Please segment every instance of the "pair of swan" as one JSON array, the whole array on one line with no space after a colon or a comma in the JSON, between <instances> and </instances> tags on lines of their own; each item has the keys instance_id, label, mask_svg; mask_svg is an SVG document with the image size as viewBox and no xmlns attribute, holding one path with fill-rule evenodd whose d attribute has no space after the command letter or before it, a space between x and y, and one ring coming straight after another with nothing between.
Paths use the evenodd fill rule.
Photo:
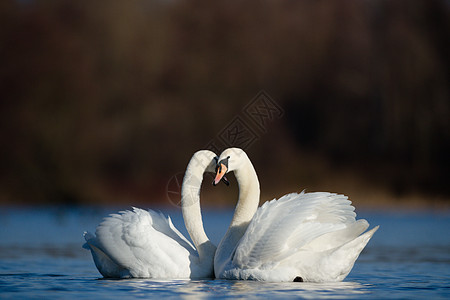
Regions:
<instances>
[{"instance_id":1,"label":"pair of swan","mask_svg":"<svg viewBox=\"0 0 450 300\"><path fill-rule=\"evenodd\" d=\"M85 233L86 243L84 247L90 250L97 268L104 277L123 278L137 277L154 278L214 278L270 281L274 282L289 281L301 281L320 282L341 281L348 275L360 253L378 228L378 226L363 234L369 225L365 219L355 220L354 208L346 196L324 192L312 193L292 193L266 203L258 208L260 191L257 175L249 159L243 150L236 148L228 148L218 158L213 152L206 150L196 152L188 164L182 186L182 212L186 227L194 246L175 228L170 219L155 211L135 208L131 211L124 211L109 216L96 228L96 235ZM217 248L208 238L203 227L200 206L200 189L204 172L217 173L213 184L217 184L222 180L226 182L225 173L234 172L239 186L239 199L230 226Z\"/></svg>"}]
</instances>

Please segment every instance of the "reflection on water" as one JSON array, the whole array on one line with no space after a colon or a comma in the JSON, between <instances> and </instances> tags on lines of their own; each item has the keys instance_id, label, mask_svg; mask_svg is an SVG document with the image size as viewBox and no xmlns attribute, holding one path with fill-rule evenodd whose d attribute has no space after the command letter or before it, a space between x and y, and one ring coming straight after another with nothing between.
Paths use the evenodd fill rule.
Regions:
<instances>
[{"instance_id":1,"label":"reflection on water","mask_svg":"<svg viewBox=\"0 0 450 300\"><path fill-rule=\"evenodd\" d=\"M244 296L248 294L255 294L263 296L269 294L276 296L298 295L307 298L315 298L328 297L340 295L348 295L346 296L368 293L361 284L354 282L321 283L298 283L294 282L284 283L246 282L248 281L237 281L231 284L232 286L231 290L235 292L235 294Z\"/></svg>"},{"instance_id":2,"label":"reflection on water","mask_svg":"<svg viewBox=\"0 0 450 300\"><path fill-rule=\"evenodd\" d=\"M196 299L203 296L227 297L228 296L238 297L257 296L263 297L269 295L273 297L300 296L304 298L318 298L342 296L359 295L364 294L369 292L362 284L354 282L324 283L272 283L249 281L206 280L171 280L167 281L161 280L135 279L128 279L126 280L105 280L107 285L112 285L116 289L122 290L134 295L138 293L148 294L153 293L169 296L176 291L177 295L182 296L186 299Z\"/></svg>"},{"instance_id":3,"label":"reflection on water","mask_svg":"<svg viewBox=\"0 0 450 300\"><path fill-rule=\"evenodd\" d=\"M109 280L101 279L88 252L81 248L83 241L82 234L84 230L93 231L102 218L115 210L70 208L72 209L44 208L39 210L5 209L0 210L0 298L46 298L56 296L60 298L103 298L107 299L120 297L135 298L161 297L204 298L284 298L288 297L315 298L440 298L445 299L450 297L450 238L447 231L450 226L450 216L429 213L415 214L359 214L374 225L382 225L379 230L358 259L353 270L344 282L320 284L308 283L275 283L244 281L206 280L157 280L143 279ZM231 211L205 211L204 221L207 233L215 243L219 241L231 219ZM170 212L174 223L186 235L180 212Z\"/></svg>"}]
</instances>

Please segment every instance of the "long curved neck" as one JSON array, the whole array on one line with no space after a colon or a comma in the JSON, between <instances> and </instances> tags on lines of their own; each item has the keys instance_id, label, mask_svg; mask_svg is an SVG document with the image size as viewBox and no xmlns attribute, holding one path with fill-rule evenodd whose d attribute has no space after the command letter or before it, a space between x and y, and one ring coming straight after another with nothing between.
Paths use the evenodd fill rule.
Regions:
<instances>
[{"instance_id":1,"label":"long curved neck","mask_svg":"<svg viewBox=\"0 0 450 300\"><path fill-rule=\"evenodd\" d=\"M213 255L216 247L211 243L204 230L201 213L200 202L200 189L203 178L203 174L207 166L203 166L197 161L192 158L187 168L183 181L181 193L182 213L186 228L199 254L199 257L206 256Z\"/></svg>"},{"instance_id":2,"label":"long curved neck","mask_svg":"<svg viewBox=\"0 0 450 300\"><path fill-rule=\"evenodd\" d=\"M248 225L256 211L259 205L260 189L258 178L255 170L248 157L242 167L234 171L239 187L239 199L235 209L235 211L230 227L237 226L245 226L245 230Z\"/></svg>"},{"instance_id":3,"label":"long curved neck","mask_svg":"<svg viewBox=\"0 0 450 300\"><path fill-rule=\"evenodd\" d=\"M239 187L239 199L229 228L219 245L215 257L215 267L216 277L219 277L228 262L232 260L232 256L236 246L239 242L244 234L257 209L259 204L260 188L256 172L248 158L247 157L245 163L238 169L234 171Z\"/></svg>"}]
</instances>

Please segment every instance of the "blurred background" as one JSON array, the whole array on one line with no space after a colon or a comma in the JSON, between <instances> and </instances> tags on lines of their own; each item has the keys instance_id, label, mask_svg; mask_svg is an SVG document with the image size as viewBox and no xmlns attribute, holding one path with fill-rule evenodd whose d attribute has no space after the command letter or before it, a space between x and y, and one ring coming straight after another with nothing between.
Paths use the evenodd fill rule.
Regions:
<instances>
[{"instance_id":1,"label":"blurred background","mask_svg":"<svg viewBox=\"0 0 450 300\"><path fill-rule=\"evenodd\" d=\"M448 0L304 1L135 1L2 0L0 4L0 204L135 205L147 207L178 204L167 192L176 192L177 182L194 152L208 147L219 152L229 146L242 146L251 159L261 180L262 202L295 191L330 191L348 194L357 206L449 209L450 200L450 100L450 4ZM212 188L207 178L202 199L205 206L233 205L237 197L236 185ZM255 109L261 90L278 114L269 116L261 128L247 113L249 107ZM244 142L223 137L232 127L250 130Z\"/></svg>"}]
</instances>

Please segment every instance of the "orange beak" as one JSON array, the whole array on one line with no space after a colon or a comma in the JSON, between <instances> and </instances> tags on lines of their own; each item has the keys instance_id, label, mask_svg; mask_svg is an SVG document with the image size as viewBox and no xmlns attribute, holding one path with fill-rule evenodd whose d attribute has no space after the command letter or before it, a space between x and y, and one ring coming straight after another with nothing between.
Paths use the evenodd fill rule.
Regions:
<instances>
[{"instance_id":1,"label":"orange beak","mask_svg":"<svg viewBox=\"0 0 450 300\"><path fill-rule=\"evenodd\" d=\"M227 167L222 163L221 162L217 170L216 176L214 181L214 185L217 185L221 180L223 178L227 171Z\"/></svg>"}]
</instances>

